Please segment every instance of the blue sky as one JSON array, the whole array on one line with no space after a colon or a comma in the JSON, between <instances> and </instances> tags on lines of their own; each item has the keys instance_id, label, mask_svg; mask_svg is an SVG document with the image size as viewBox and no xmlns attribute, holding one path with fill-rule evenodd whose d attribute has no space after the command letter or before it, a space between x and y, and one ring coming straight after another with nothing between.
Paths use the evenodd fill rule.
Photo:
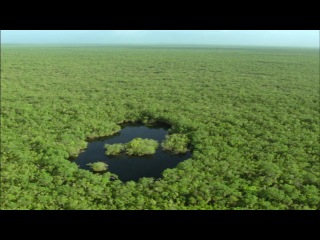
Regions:
<instances>
[{"instance_id":1,"label":"blue sky","mask_svg":"<svg viewBox=\"0 0 320 240\"><path fill-rule=\"evenodd\" d=\"M201 44L224 45L268 46L306 47L319 47L319 31L315 30L10 30L1 30L1 43L30 44Z\"/></svg>"}]
</instances>

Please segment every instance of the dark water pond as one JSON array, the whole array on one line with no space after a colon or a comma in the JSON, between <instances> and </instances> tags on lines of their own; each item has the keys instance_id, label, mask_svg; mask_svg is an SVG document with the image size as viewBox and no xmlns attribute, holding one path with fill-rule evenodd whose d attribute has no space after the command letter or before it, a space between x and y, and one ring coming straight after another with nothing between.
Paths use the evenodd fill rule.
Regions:
<instances>
[{"instance_id":1,"label":"dark water pond","mask_svg":"<svg viewBox=\"0 0 320 240\"><path fill-rule=\"evenodd\" d=\"M80 153L76 159L72 160L83 169L91 170L87 164L99 161L102 161L108 164L108 171L116 175L124 182L132 180L136 182L139 178L146 177L152 177L156 179L162 177L162 172L168 168L173 168L177 166L177 164L191 157L191 153L175 155L162 150L160 145L155 154L142 156L130 156L126 155L114 156L106 156L104 146L107 142L108 144L119 143L126 143L137 137L144 138L154 139L161 143L165 138L169 126L164 124L159 124L148 127L141 124L125 124L121 131L110 137L90 142L84 152Z\"/></svg>"}]
</instances>

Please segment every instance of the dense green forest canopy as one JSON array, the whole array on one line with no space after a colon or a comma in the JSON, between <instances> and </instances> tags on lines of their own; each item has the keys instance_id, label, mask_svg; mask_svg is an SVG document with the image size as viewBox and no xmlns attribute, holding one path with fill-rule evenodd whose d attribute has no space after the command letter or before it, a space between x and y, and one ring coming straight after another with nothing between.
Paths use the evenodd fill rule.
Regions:
<instances>
[{"instance_id":1,"label":"dense green forest canopy","mask_svg":"<svg viewBox=\"0 0 320 240\"><path fill-rule=\"evenodd\" d=\"M171 135L167 135L165 141L161 144L164 150L170 151L174 153L174 154L185 153L188 151L188 146L189 140L186 135L180 134L175 134L177 133Z\"/></svg>"},{"instance_id":2,"label":"dense green forest canopy","mask_svg":"<svg viewBox=\"0 0 320 240\"><path fill-rule=\"evenodd\" d=\"M319 51L311 49L251 48L207 48L157 47L60 46L1 46L1 209L320 209L319 116ZM88 139L111 135L119 130L121 122L137 120L166 122L172 124L172 133L183 134L190 140L189 144L193 151L192 158L180 163L177 168L164 170L162 179L141 178L139 182L114 180L111 173L96 174L82 169L68 159L86 147Z\"/></svg>"}]
</instances>

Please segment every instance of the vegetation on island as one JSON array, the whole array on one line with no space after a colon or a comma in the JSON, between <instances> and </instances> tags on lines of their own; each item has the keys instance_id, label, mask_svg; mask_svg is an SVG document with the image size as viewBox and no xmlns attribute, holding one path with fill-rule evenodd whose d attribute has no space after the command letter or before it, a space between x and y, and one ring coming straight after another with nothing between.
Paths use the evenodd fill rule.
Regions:
<instances>
[{"instance_id":1,"label":"vegetation on island","mask_svg":"<svg viewBox=\"0 0 320 240\"><path fill-rule=\"evenodd\" d=\"M136 138L125 144L118 143L114 144L105 144L106 151L106 155L115 156L113 155L118 155L124 153L131 155L137 156L150 155L155 153L159 145L159 144L156 140L150 139L149 139Z\"/></svg>"},{"instance_id":2,"label":"vegetation on island","mask_svg":"<svg viewBox=\"0 0 320 240\"><path fill-rule=\"evenodd\" d=\"M90 163L86 165L90 166L93 171L96 172L106 171L108 167L108 165L106 163L102 162L97 162L93 163Z\"/></svg>"},{"instance_id":3,"label":"vegetation on island","mask_svg":"<svg viewBox=\"0 0 320 240\"><path fill-rule=\"evenodd\" d=\"M119 155L125 152L125 144L117 143L113 144L105 144L105 146L104 146L106 150L105 154L109 156L114 156Z\"/></svg>"},{"instance_id":4,"label":"vegetation on island","mask_svg":"<svg viewBox=\"0 0 320 240\"><path fill-rule=\"evenodd\" d=\"M135 138L133 140L126 144L126 153L129 155L134 155L138 156L154 154L156 151L159 145L159 144L156 140L150 139Z\"/></svg>"}]
</instances>

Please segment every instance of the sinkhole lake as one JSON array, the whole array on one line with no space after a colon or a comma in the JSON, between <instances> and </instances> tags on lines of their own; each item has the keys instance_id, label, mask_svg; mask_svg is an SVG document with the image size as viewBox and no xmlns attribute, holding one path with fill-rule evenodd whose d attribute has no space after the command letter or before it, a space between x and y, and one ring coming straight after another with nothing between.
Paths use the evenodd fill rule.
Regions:
<instances>
[{"instance_id":1,"label":"sinkhole lake","mask_svg":"<svg viewBox=\"0 0 320 240\"><path fill-rule=\"evenodd\" d=\"M86 164L100 161L108 164L108 171L117 175L120 180L124 182L132 180L137 182L139 178L150 177L157 179L162 177L162 172L168 168L174 168L181 162L191 157L190 150L185 154L173 154L167 151L163 151L160 145L155 154L151 155L137 156L129 156L124 154L117 156L106 156L105 153L106 149L103 147L106 143L110 144L119 143L126 143L137 137L157 140L160 144L168 133L169 125L163 124L154 124L148 127L141 124L126 123L123 127L121 131L112 136L97 139L88 143L88 147L76 158L72 160L82 169L86 169L91 171L90 167Z\"/></svg>"}]
</instances>

